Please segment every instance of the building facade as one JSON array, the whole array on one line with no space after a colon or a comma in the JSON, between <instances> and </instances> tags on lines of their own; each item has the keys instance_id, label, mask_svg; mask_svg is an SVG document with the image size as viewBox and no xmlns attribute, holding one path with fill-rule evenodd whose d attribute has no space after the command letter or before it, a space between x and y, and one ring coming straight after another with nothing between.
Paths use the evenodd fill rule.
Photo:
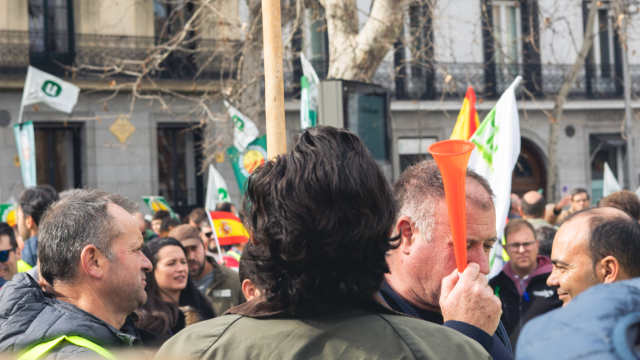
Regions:
<instances>
[{"instance_id":1,"label":"building facade","mask_svg":"<svg viewBox=\"0 0 640 360\"><path fill-rule=\"evenodd\" d=\"M137 100L132 108L132 91L114 92L121 80L66 72L62 65L113 66L112 58L145 59L149 47L170 37L189 17L189 6L173 7L179 2L155 0L121 0L114 2L87 0L0 0L0 203L16 199L23 188L13 131L18 115L27 66L32 65L80 86L83 91L72 114L64 114L42 105L25 107L23 120L35 123L38 184L50 184L60 191L71 188L90 187L119 193L140 202L143 195L164 195L181 215L204 203L207 173L201 171L204 158L202 141L216 129L200 130L195 119L189 119L189 103L173 96L171 116L155 102ZM390 148L391 181L414 162L429 158L425 148L433 142L449 138L468 85L473 86L479 100L476 106L482 120L514 77L521 74L525 80L517 93L520 115L522 152L513 175L513 191L520 194L530 190L546 189L549 125L548 114L554 107L553 101L581 46L589 6L588 1L518 0L458 0L433 3L429 1L406 4L404 33L378 69L373 81L389 89ZM626 158L626 140L621 130L624 119L622 68L622 48L614 25L616 20L607 0L599 3L594 45L565 105L558 146L559 181L558 196L578 187L586 187L597 201L602 191L603 165L607 162L623 187L628 188L630 175L638 180L640 156L635 156L635 165L629 170ZM328 40L321 11L306 10L302 38L295 38L287 49L292 53L304 51L321 78L326 76L329 55ZM249 21L245 1L222 1L219 6L227 22L220 22L202 30L195 47L215 49L221 43L242 42L244 26L232 26ZM195 74L202 59L187 58L182 51L165 60L163 71L151 74L153 81L177 93L193 91ZM289 138L299 131L299 60L285 55L286 118ZM632 94L640 94L640 31L632 25L628 39ZM226 180L232 201L238 204L240 192L228 159L214 164ZM136 129L122 144L111 130L115 122L126 120ZM196 75L206 81L222 76L215 62ZM372 0L358 0L360 23L364 24ZM634 119L633 137L640 138L640 128ZM224 113L223 104L215 104L210 111ZM632 97L632 109L640 109L640 102Z\"/></svg>"}]
</instances>

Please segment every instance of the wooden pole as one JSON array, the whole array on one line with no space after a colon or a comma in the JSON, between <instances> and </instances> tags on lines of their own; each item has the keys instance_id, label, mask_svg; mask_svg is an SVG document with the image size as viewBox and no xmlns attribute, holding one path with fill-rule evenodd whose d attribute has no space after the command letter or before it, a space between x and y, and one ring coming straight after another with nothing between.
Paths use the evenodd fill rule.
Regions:
<instances>
[{"instance_id":1,"label":"wooden pole","mask_svg":"<svg viewBox=\"0 0 640 360\"><path fill-rule=\"evenodd\" d=\"M283 61L281 25L280 0L262 0L263 30L264 52L265 88L265 98L267 149L268 158L272 159L281 154L286 153L286 134L284 104Z\"/></svg>"}]
</instances>

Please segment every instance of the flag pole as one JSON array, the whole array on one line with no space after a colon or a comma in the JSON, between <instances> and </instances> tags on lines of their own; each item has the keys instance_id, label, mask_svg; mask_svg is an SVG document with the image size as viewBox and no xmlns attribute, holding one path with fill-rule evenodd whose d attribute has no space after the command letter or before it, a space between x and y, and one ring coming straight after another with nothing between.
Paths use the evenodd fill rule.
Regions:
<instances>
[{"instance_id":1,"label":"flag pole","mask_svg":"<svg viewBox=\"0 0 640 360\"><path fill-rule=\"evenodd\" d=\"M218 251L219 257L218 264L222 264L223 255L220 247L216 229L215 224L212 219L209 208L204 211L207 213L208 218L210 222L216 245ZM206 252L210 249L205 249Z\"/></svg>"},{"instance_id":2,"label":"flag pole","mask_svg":"<svg viewBox=\"0 0 640 360\"><path fill-rule=\"evenodd\" d=\"M273 159L277 156L286 152L286 134L284 102L283 63L282 44L280 0L262 0L263 28L264 56L265 91L265 107L266 123L267 145L267 154L269 159Z\"/></svg>"}]
</instances>

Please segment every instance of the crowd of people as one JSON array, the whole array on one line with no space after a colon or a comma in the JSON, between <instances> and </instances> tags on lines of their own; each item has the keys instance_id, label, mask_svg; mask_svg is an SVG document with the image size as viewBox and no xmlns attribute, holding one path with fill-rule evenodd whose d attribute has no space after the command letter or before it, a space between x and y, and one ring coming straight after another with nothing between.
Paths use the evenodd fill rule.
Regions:
<instances>
[{"instance_id":1,"label":"crowd of people","mask_svg":"<svg viewBox=\"0 0 640 360\"><path fill-rule=\"evenodd\" d=\"M502 238L498 238L493 192L486 179L469 169L466 176L467 269L457 272L442 176L434 161L422 161L406 169L392 187L360 138L349 130L320 126L302 131L289 151L255 170L247 181L241 207L224 202L214 209L242 219L249 236L220 245L215 228L204 209L195 209L181 222L162 209L149 218L139 212L136 203L119 195L91 189L65 191L59 194L48 185L25 189L18 202L16 228L0 222L0 352L23 359L85 357L114 358L121 351L142 350L158 359L190 358L367 359L632 359L640 356L640 201L634 192L621 191L603 198L592 208L587 190L578 188L555 204L548 204L540 191L512 195L509 219ZM491 250L500 244L503 269L491 279Z\"/></svg>"}]
</instances>

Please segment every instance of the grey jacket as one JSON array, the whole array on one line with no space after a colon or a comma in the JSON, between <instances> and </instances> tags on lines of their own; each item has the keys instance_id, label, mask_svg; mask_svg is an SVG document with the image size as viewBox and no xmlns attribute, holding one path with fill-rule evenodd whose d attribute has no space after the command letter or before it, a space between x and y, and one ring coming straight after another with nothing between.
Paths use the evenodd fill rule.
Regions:
<instances>
[{"instance_id":1,"label":"grey jacket","mask_svg":"<svg viewBox=\"0 0 640 360\"><path fill-rule=\"evenodd\" d=\"M640 338L640 277L630 280L594 286L579 295L566 306L537 317L526 324L519 337L516 350L516 356L518 360L553 359L581 359L616 360L640 358L640 350L636 346Z\"/></svg>"},{"instance_id":2,"label":"grey jacket","mask_svg":"<svg viewBox=\"0 0 640 360\"><path fill-rule=\"evenodd\" d=\"M52 294L43 292L37 283L28 275L24 273L15 275L12 281L5 284L0 291L0 353L17 354L38 344L58 338L63 335L73 335L82 337L95 343L109 350L118 349L124 349L142 346L137 330L131 318L127 318L124 326L119 330L90 314L73 305L62 301L56 300ZM74 357L96 357L94 351L65 342L57 346L45 359L64 359Z\"/></svg>"}]
</instances>

